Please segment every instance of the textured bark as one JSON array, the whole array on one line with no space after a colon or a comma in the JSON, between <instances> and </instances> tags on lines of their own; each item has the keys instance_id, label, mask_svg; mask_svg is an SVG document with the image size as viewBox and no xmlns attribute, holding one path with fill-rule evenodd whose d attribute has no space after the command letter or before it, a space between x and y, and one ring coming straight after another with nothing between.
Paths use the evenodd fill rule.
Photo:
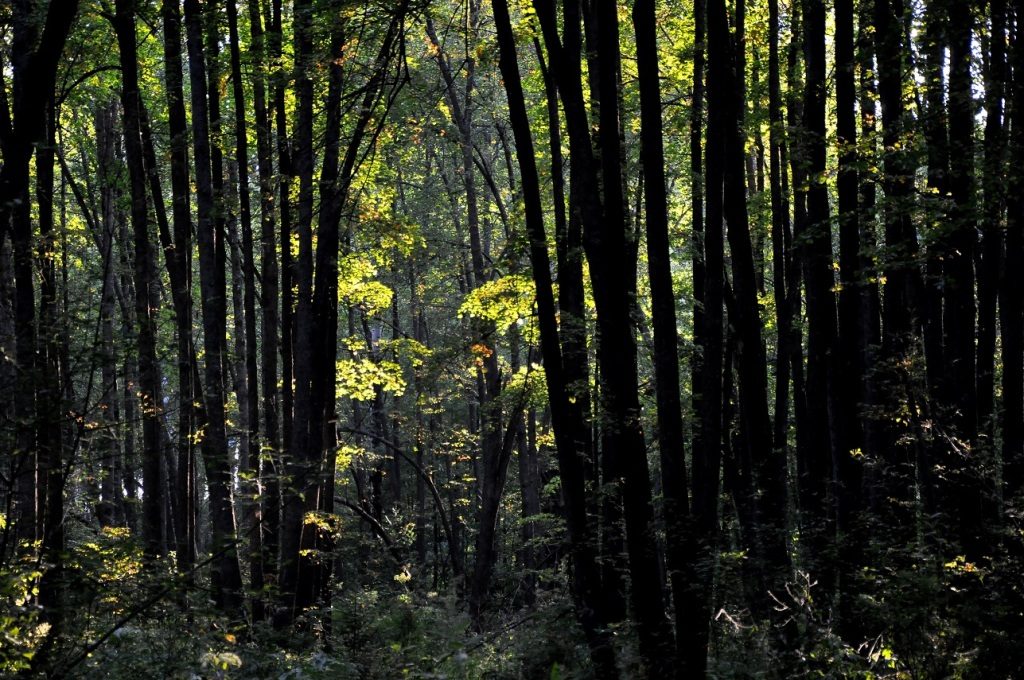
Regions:
<instances>
[{"instance_id":1,"label":"textured bark","mask_svg":"<svg viewBox=\"0 0 1024 680\"><path fill-rule=\"evenodd\" d=\"M902 145L906 122L906 113L903 98L903 68L904 46L902 0L875 0L874 22L877 50L878 90L882 111L883 144L885 148L882 185L887 199L884 212L886 258L882 264L885 278L882 343L880 354L880 387L886 396L882 406L886 413L896 413L906 402L911 385L903 364L911 354L918 315L917 301L920 284L916 262L918 244L910 213L913 191L913 167L909 153ZM882 469L880 482L883 489L873 498L882 518L894 531L896 544L909 545L914 534L913 504L915 471L914 453L904 439L907 425L890 421L883 423Z\"/></svg>"},{"instance_id":2,"label":"textured bark","mask_svg":"<svg viewBox=\"0 0 1024 680\"><path fill-rule=\"evenodd\" d=\"M260 464L258 355L257 344L255 248L253 237L250 190L248 137L246 113L246 100L243 81L236 0L226 0L230 45L230 58L234 112L235 154L237 173L241 260L240 265L242 271L244 328L236 329L236 334L244 339L244 402L239 398L239 408L243 413L246 448L240 454L244 459L244 467L250 476L243 493L246 498L243 508L249 547L250 588L258 594L264 586L261 518L261 468ZM263 601L257 597L253 603L253 617L263 619Z\"/></svg>"},{"instance_id":3,"label":"textured bark","mask_svg":"<svg viewBox=\"0 0 1024 680\"><path fill-rule=\"evenodd\" d=\"M254 66L253 85L254 118L256 130L260 201L261 295L262 392L264 427L264 440L270 451L259 462L261 487L266 492L261 503L253 509L259 511L260 534L259 544L263 552L262 565L265 577L277 573L276 535L279 513L280 488L276 465L281 444L279 419L278 370L279 333L278 267L276 239L275 205L270 114L266 94L266 46L262 22L261 1L252 0L248 3L251 37L250 56Z\"/></svg>"},{"instance_id":4,"label":"textured bark","mask_svg":"<svg viewBox=\"0 0 1024 680\"><path fill-rule=\"evenodd\" d=\"M814 452L808 460L809 481L801 498L805 516L805 527L809 540L807 560L826 571L819 574L825 587L830 591L834 584L833 575L828 572L835 528L835 516L830 501L833 466L844 453L845 443L837 436L840 405L835 400L837 344L835 281L832 266L832 236L827 188L825 184L826 158L826 96L825 9L823 0L803 0L803 45L805 72L801 151L807 173L807 221L802 239L808 326L807 389L807 408L810 445Z\"/></svg>"},{"instance_id":5,"label":"textured bark","mask_svg":"<svg viewBox=\"0 0 1024 680\"><path fill-rule=\"evenodd\" d=\"M674 668L671 632L665 615L651 501L651 489L638 393L637 350L634 325L631 320L632 300L631 291L635 290L635 258L629 255L632 249L623 186L623 164L620 153L619 126L619 84L620 54L618 21L615 7L611 2L596 5L596 49L599 69L597 77L601 103L599 137L604 218L596 236L600 243L587 254L592 269L601 273L594 283L600 348L603 425L606 443L602 454L615 456L615 463L610 468L615 477L603 479L604 485L621 485L626 544L631 582L629 593L633 619L638 628L640 651L648 673L655 677L665 677Z\"/></svg>"},{"instance_id":6,"label":"textured bark","mask_svg":"<svg viewBox=\"0 0 1024 680\"><path fill-rule=\"evenodd\" d=\"M853 583L863 559L861 552L864 538L858 531L863 478L862 455L865 446L861 414L865 399L864 384L866 345L863 318L866 278L862 266L865 260L861 242L858 137L854 18L854 0L838 0L835 6L837 71L836 80L836 109L839 152L838 204L839 232L839 259L838 334L833 377L836 414L834 419L842 439L834 449L838 540L838 591L841 622L845 626L851 623L851 606L854 599Z\"/></svg>"},{"instance_id":7,"label":"textured bark","mask_svg":"<svg viewBox=\"0 0 1024 680\"><path fill-rule=\"evenodd\" d=\"M225 239L222 220L216 214L213 165L206 57L203 41L203 9L197 0L188 0L185 4L186 42L189 60L192 108L192 126L198 221L197 229L200 263L200 278L205 356L203 400L207 418L203 452L210 497L210 516L212 532L211 549L217 556L213 563L214 598L218 606L228 612L237 613L241 606L241 576L237 547L237 536L232 498L231 470L228 457L225 421L225 397L224 374L226 343Z\"/></svg>"},{"instance_id":8,"label":"textured bark","mask_svg":"<svg viewBox=\"0 0 1024 680\"><path fill-rule=\"evenodd\" d=\"M637 0L633 7L633 21L637 44L637 60L641 101L641 134L648 264L652 302L652 318L654 334L654 364L658 410L658 442L661 465L668 566L673 593L680 594L680 603L675 610L676 631L684 631L693 613L682 606L682 592L689 588L694 575L687 532L689 516L680 384L675 299L672 282L667 199L662 132L661 97L657 45L657 18L654 0ZM677 658L684 658L689 654L686 636L677 633ZM683 677L683 665L677 666L677 677Z\"/></svg>"},{"instance_id":9,"label":"textured bark","mask_svg":"<svg viewBox=\"0 0 1024 680\"><path fill-rule=\"evenodd\" d=\"M170 168L172 199L173 237L164 243L165 260L171 283L171 291L175 314L178 379L178 465L174 488L178 496L178 532L177 559L182 572L188 572L195 560L195 486L196 482L194 436L198 426L195 404L200 394L193 379L196 369L193 333L191 275L191 245L192 223L189 179L188 132L183 88L181 42L181 20L179 3L175 0L165 0L162 7L164 34L164 57L170 143Z\"/></svg>"},{"instance_id":10,"label":"textured bark","mask_svg":"<svg viewBox=\"0 0 1024 680\"><path fill-rule=\"evenodd\" d=\"M507 3L503 0L492 0L500 55L499 64L508 98L511 127L514 135L525 207L530 260L535 284L542 357L545 371L561 477L562 496L565 502L574 569L572 582L579 620L587 638L596 675L599 679L616 677L615 656L607 630L603 628L599 574L594 558L594 533L587 516L583 465L577 449L578 438L573 431L560 344L544 224L539 178L517 59L515 44ZM545 40L549 50L558 42L551 24L545 23L554 16L539 12L546 25ZM567 66L575 60L567 60Z\"/></svg>"},{"instance_id":11,"label":"textured bark","mask_svg":"<svg viewBox=\"0 0 1024 680\"><path fill-rule=\"evenodd\" d=\"M1024 288L1020 286L1019 273L1024 269L1024 173L1012 173L1008 190L1007 211L1008 215L1005 242L1005 266L1000 288L1000 298L1003 371L1002 385L1003 389L1002 445L1004 496L1010 502L1017 500L1024 489ZM1011 157L1019 157L1024 151L1024 44L1018 30L1012 49L1013 76L1011 105L1012 115ZM1018 1L1013 3L1019 17L1022 3Z\"/></svg>"},{"instance_id":12,"label":"textured bark","mask_svg":"<svg viewBox=\"0 0 1024 680\"><path fill-rule=\"evenodd\" d=\"M121 99L124 119L125 147L131 198L131 220L134 240L135 320L138 327L139 395L141 403L143 428L143 538L148 556L155 557L166 553L165 519L163 515L165 503L160 428L161 394L156 351L156 313L159 306L156 275L150 234L146 183L140 123L140 97L138 85L138 60L136 51L135 18L129 1L122 0L116 4L115 26L118 39L122 77Z\"/></svg>"}]
</instances>

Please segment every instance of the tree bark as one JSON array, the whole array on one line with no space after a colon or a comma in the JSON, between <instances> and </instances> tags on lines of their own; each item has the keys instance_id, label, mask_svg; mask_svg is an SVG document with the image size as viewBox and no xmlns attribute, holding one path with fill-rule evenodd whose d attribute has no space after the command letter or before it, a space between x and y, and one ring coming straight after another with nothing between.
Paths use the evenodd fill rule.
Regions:
<instances>
[{"instance_id":1,"label":"tree bark","mask_svg":"<svg viewBox=\"0 0 1024 680\"><path fill-rule=\"evenodd\" d=\"M542 354L550 403L570 540L572 547L573 575L572 581L578 616L587 639L596 677L604 679L616 678L615 656L607 630L603 627L599 575L593 552L594 534L588 519L584 483L584 467L577 449L578 438L573 431L559 338L536 160L517 59L515 41L506 0L492 0L499 50L499 65L508 99L511 126L515 139L526 218L530 260L535 285ZM557 39L551 40L553 27L548 23L544 38L550 50Z\"/></svg>"},{"instance_id":2,"label":"tree bark","mask_svg":"<svg viewBox=\"0 0 1024 680\"><path fill-rule=\"evenodd\" d=\"M225 418L224 362L226 338L225 238L222 220L218 218L215 200L206 58L202 34L203 9L197 0L187 0L185 4L186 41L190 71L192 109L192 126L198 219L197 233L200 262L200 280L205 354L203 399L207 418L203 452L210 497L210 515L212 527L212 551L220 555L212 564L215 602L226 612L237 613L242 605L241 594L242 587L232 495L231 469L228 458Z\"/></svg>"},{"instance_id":3,"label":"tree bark","mask_svg":"<svg viewBox=\"0 0 1024 680\"><path fill-rule=\"evenodd\" d=\"M688 588L694 574L690 559L687 533L689 516L680 384L675 299L672 281L667 199L662 132L662 110L659 74L656 8L653 0L637 0L633 7L633 19L637 48L637 62L641 100L641 134L648 264L651 292L654 335L654 363L658 421L658 442L661 465L668 564L673 592L680 595L680 605L675 608L676 630L683 631L693 613L683 608L681 594ZM686 658L688 650L685 636L677 635L676 652L679 658ZM683 665L678 665L676 677L682 677Z\"/></svg>"},{"instance_id":4,"label":"tree bark","mask_svg":"<svg viewBox=\"0 0 1024 680\"><path fill-rule=\"evenodd\" d=\"M135 295L135 320L138 326L139 394L142 407L143 437L143 537L147 553L152 558L166 553L165 521L163 516L165 503L160 428L161 394L156 353L156 312L159 307L156 275L151 247L147 195L140 123L140 100L134 12L128 0L120 0L116 5L115 24L119 47L122 78L121 99L124 119L125 149L131 196L131 219L134 239Z\"/></svg>"}]
</instances>

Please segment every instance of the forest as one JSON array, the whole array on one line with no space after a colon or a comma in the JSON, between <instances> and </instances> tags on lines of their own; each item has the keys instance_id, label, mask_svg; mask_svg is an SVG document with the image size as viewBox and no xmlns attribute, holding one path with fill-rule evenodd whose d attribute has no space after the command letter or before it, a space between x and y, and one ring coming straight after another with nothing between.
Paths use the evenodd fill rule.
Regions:
<instances>
[{"instance_id":1,"label":"forest","mask_svg":"<svg viewBox=\"0 0 1024 680\"><path fill-rule=\"evenodd\" d=\"M710 678L1013 679L1024 670L1024 342L1024 1L996 0L5 0L0 3L0 676L57 678L678 679Z\"/></svg>"}]
</instances>

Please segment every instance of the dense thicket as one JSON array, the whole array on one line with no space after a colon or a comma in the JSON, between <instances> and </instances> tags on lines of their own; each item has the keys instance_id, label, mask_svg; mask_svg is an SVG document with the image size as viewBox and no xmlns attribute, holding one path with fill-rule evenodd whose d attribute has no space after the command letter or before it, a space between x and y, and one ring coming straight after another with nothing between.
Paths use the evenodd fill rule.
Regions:
<instances>
[{"instance_id":1,"label":"dense thicket","mask_svg":"<svg viewBox=\"0 0 1024 680\"><path fill-rule=\"evenodd\" d=\"M491 0L204 0L17 0L0 8L0 673L63 677L706 677L1013 677L1024 665L1016 635L1024 628L1024 184L1014 159L1024 155L1024 51L1019 0Z\"/></svg>"}]
</instances>

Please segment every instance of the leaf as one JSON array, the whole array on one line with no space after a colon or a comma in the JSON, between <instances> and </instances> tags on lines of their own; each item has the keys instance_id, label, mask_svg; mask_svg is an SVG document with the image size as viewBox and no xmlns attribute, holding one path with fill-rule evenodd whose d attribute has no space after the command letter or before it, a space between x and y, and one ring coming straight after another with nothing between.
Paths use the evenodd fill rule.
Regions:
<instances>
[{"instance_id":1,"label":"leaf","mask_svg":"<svg viewBox=\"0 0 1024 680\"><path fill-rule=\"evenodd\" d=\"M355 360L343 359L336 362L337 389L340 395L362 401L369 401L374 399L377 387L398 396L404 393L406 385L400 364L390 361L375 362L369 359L361 359Z\"/></svg>"},{"instance_id":2,"label":"leaf","mask_svg":"<svg viewBox=\"0 0 1024 680\"><path fill-rule=\"evenodd\" d=\"M487 282L468 294L459 309L459 317L467 316L486 321L490 321L503 330L515 323L530 316L535 297L535 289L532 279L525 275L515 274Z\"/></svg>"}]
</instances>

